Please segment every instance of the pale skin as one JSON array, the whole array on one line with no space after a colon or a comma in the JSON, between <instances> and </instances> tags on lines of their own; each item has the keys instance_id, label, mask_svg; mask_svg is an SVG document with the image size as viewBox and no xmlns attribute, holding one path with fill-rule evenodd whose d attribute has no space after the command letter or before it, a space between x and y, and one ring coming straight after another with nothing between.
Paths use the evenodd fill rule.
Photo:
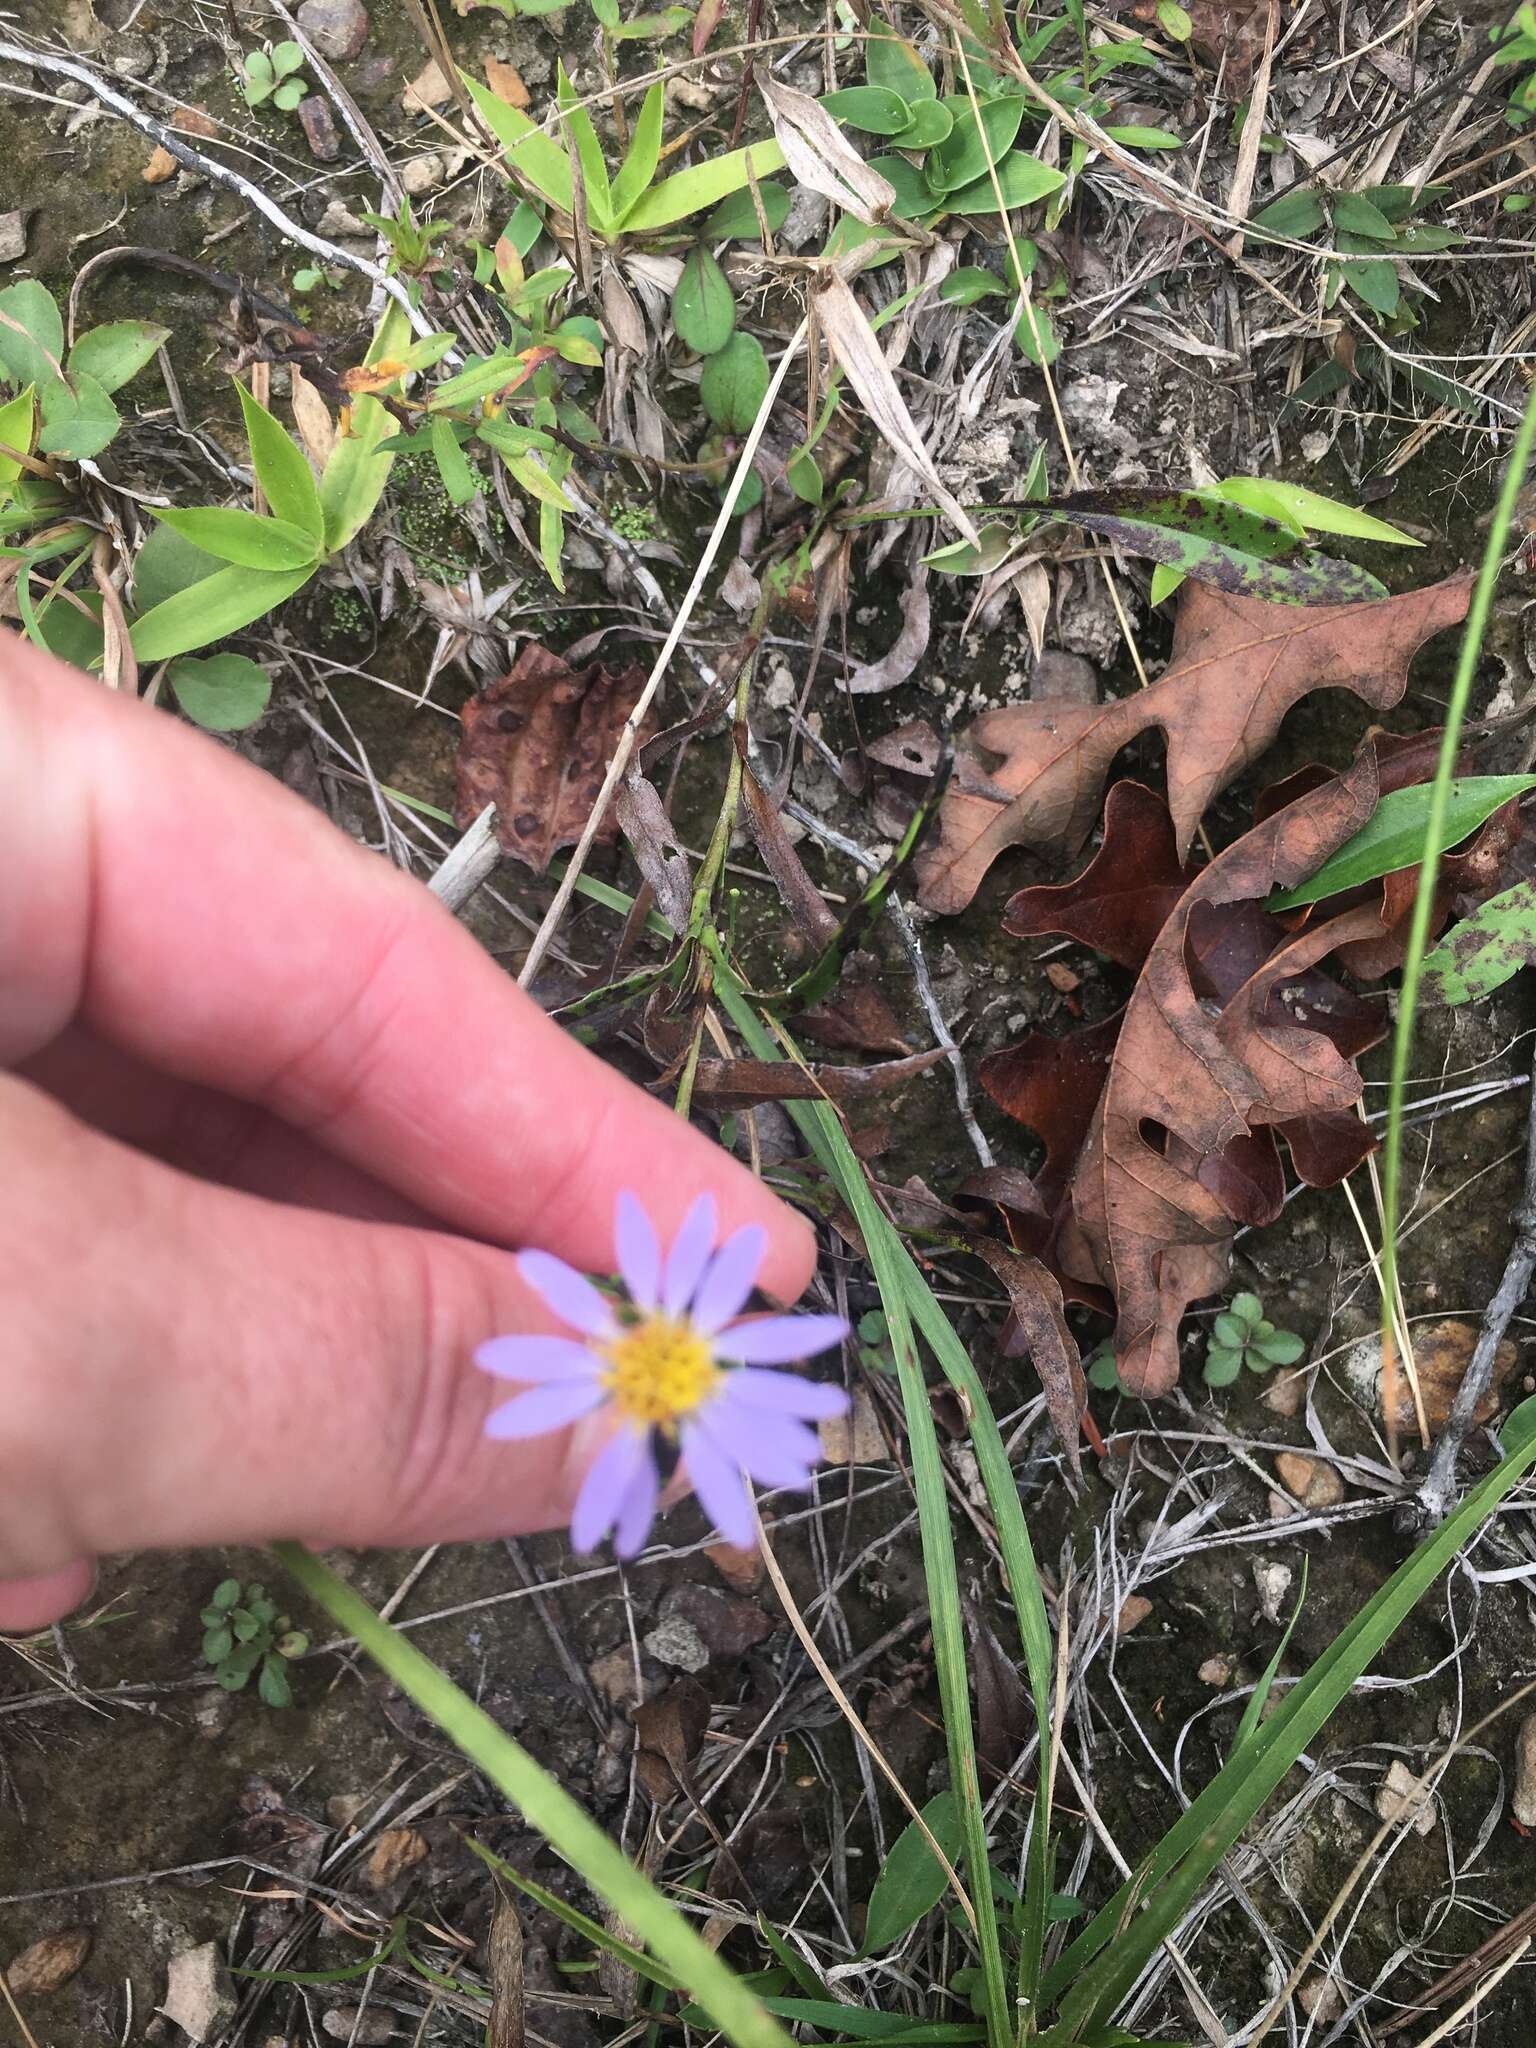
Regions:
<instances>
[{"instance_id":1,"label":"pale skin","mask_svg":"<svg viewBox=\"0 0 1536 2048\"><path fill-rule=\"evenodd\" d=\"M756 1221L770 1232L761 1285L783 1303L802 1293L815 1256L808 1227L722 1151L562 1034L421 886L350 842L319 813L218 743L0 633L0 1632L35 1629L86 1598L99 1554L150 1547L257 1542L281 1536L354 1547L524 1534L564 1523L593 1444L573 1431L526 1444L485 1442L483 1416L513 1390L473 1369L473 1347L490 1335L557 1327L518 1277L511 1249L537 1245L593 1272L613 1270L613 1199L622 1186L640 1192L665 1240L699 1191L715 1193L723 1232Z\"/></svg>"}]
</instances>

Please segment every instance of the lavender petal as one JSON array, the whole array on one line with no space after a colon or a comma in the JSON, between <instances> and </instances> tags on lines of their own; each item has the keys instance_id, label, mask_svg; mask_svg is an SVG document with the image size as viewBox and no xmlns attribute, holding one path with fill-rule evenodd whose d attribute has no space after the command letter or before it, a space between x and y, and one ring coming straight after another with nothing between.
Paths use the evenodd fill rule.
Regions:
<instances>
[{"instance_id":1,"label":"lavender petal","mask_svg":"<svg viewBox=\"0 0 1536 2048\"><path fill-rule=\"evenodd\" d=\"M584 1381L559 1382L534 1388L493 1410L486 1419L483 1434L495 1441L511 1441L542 1435L562 1427L592 1411L607 1398L604 1388L595 1378Z\"/></svg>"},{"instance_id":2,"label":"lavender petal","mask_svg":"<svg viewBox=\"0 0 1536 2048\"><path fill-rule=\"evenodd\" d=\"M649 1464L654 1472L648 1434L622 1425L592 1463L578 1492L571 1523L571 1544L578 1553L586 1554L597 1547L621 1513L629 1489L642 1465Z\"/></svg>"},{"instance_id":3,"label":"lavender petal","mask_svg":"<svg viewBox=\"0 0 1536 2048\"><path fill-rule=\"evenodd\" d=\"M637 1196L627 1190L619 1192L616 1205L615 1239L618 1270L632 1301L643 1310L654 1310L658 1301L661 1270L661 1249L654 1226Z\"/></svg>"},{"instance_id":4,"label":"lavender petal","mask_svg":"<svg viewBox=\"0 0 1536 2048\"><path fill-rule=\"evenodd\" d=\"M703 1507L722 1536L736 1547L746 1549L756 1546L756 1517L739 1469L696 1424L685 1424L680 1432L682 1456L687 1475Z\"/></svg>"},{"instance_id":5,"label":"lavender petal","mask_svg":"<svg viewBox=\"0 0 1536 2048\"><path fill-rule=\"evenodd\" d=\"M522 1278L554 1314L586 1335L603 1338L613 1335L616 1326L611 1307L588 1278L558 1258L541 1250L520 1252L515 1263Z\"/></svg>"},{"instance_id":6,"label":"lavender petal","mask_svg":"<svg viewBox=\"0 0 1536 2048\"><path fill-rule=\"evenodd\" d=\"M732 1401L752 1409L793 1416L805 1420L820 1420L847 1414L850 1404L849 1395L840 1385L810 1382L796 1374L743 1367L731 1372L724 1392Z\"/></svg>"},{"instance_id":7,"label":"lavender petal","mask_svg":"<svg viewBox=\"0 0 1536 2048\"><path fill-rule=\"evenodd\" d=\"M714 1336L713 1349L719 1358L744 1365L772 1366L796 1362L825 1351L843 1340L850 1328L844 1319L833 1315L811 1314L773 1316L738 1324Z\"/></svg>"},{"instance_id":8,"label":"lavender petal","mask_svg":"<svg viewBox=\"0 0 1536 2048\"><path fill-rule=\"evenodd\" d=\"M690 1320L701 1335L710 1336L739 1314L749 1299L767 1247L767 1231L759 1225L749 1225L737 1231L715 1252L695 1292Z\"/></svg>"},{"instance_id":9,"label":"lavender petal","mask_svg":"<svg viewBox=\"0 0 1536 2048\"><path fill-rule=\"evenodd\" d=\"M528 1382L552 1382L597 1376L602 1371L602 1361L585 1345L571 1338L530 1335L505 1335L488 1340L477 1347L473 1355L477 1367L499 1378Z\"/></svg>"},{"instance_id":10,"label":"lavender petal","mask_svg":"<svg viewBox=\"0 0 1536 2048\"><path fill-rule=\"evenodd\" d=\"M628 1560L638 1554L648 1539L654 1521L660 1490L660 1479L654 1456L648 1455L643 1458L624 1495L619 1508L614 1540L616 1556Z\"/></svg>"},{"instance_id":11,"label":"lavender petal","mask_svg":"<svg viewBox=\"0 0 1536 2048\"><path fill-rule=\"evenodd\" d=\"M726 1393L716 1398L699 1416L698 1425L721 1450L761 1485L806 1488L810 1470L822 1458L821 1446L816 1434L794 1418L736 1406Z\"/></svg>"},{"instance_id":12,"label":"lavender petal","mask_svg":"<svg viewBox=\"0 0 1536 2048\"><path fill-rule=\"evenodd\" d=\"M716 1207L712 1196L704 1193L693 1203L678 1231L666 1260L662 1286L662 1304L667 1314L676 1317L685 1312L701 1279L714 1244L717 1230Z\"/></svg>"}]
</instances>

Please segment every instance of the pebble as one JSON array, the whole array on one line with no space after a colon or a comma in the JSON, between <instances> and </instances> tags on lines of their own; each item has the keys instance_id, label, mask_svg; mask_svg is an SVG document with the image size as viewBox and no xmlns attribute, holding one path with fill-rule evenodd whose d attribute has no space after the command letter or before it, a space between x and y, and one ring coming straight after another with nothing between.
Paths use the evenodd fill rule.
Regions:
<instances>
[{"instance_id":1,"label":"pebble","mask_svg":"<svg viewBox=\"0 0 1536 2048\"><path fill-rule=\"evenodd\" d=\"M446 167L442 156L434 152L428 152L409 161L400 172L400 184L406 195L421 196L434 191L443 181L446 174Z\"/></svg>"},{"instance_id":2,"label":"pebble","mask_svg":"<svg viewBox=\"0 0 1536 2048\"><path fill-rule=\"evenodd\" d=\"M1523 1720L1518 1733L1516 1747L1515 1778L1511 1809L1514 1819L1524 1827L1536 1829L1536 1713Z\"/></svg>"},{"instance_id":3,"label":"pebble","mask_svg":"<svg viewBox=\"0 0 1536 2048\"><path fill-rule=\"evenodd\" d=\"M1116 1636L1124 1636L1136 1628L1152 1614L1154 1604L1143 1595L1130 1594L1123 1601L1116 1620Z\"/></svg>"},{"instance_id":4,"label":"pebble","mask_svg":"<svg viewBox=\"0 0 1536 2048\"><path fill-rule=\"evenodd\" d=\"M680 1617L672 1616L662 1620L656 1628L643 1638L643 1648L660 1663L691 1673L698 1673L708 1664L711 1653L694 1626Z\"/></svg>"},{"instance_id":5,"label":"pebble","mask_svg":"<svg viewBox=\"0 0 1536 2048\"><path fill-rule=\"evenodd\" d=\"M395 2016L379 2008L365 2009L354 2006L335 2007L325 2014L321 2024L324 2032L333 2039L353 2044L355 2048L375 2048L394 2039L397 2031Z\"/></svg>"},{"instance_id":6,"label":"pebble","mask_svg":"<svg viewBox=\"0 0 1536 2048\"><path fill-rule=\"evenodd\" d=\"M371 239L375 232L339 199L332 199L317 223L320 234L332 239L358 238Z\"/></svg>"},{"instance_id":7,"label":"pebble","mask_svg":"<svg viewBox=\"0 0 1536 2048\"><path fill-rule=\"evenodd\" d=\"M360 0L303 0L296 13L297 23L324 57L336 61L351 61L361 53L370 32L369 16Z\"/></svg>"},{"instance_id":8,"label":"pebble","mask_svg":"<svg viewBox=\"0 0 1536 2048\"><path fill-rule=\"evenodd\" d=\"M1217 1689L1223 1688L1230 1683L1235 1667L1232 1657L1219 1655L1206 1659L1198 1669L1197 1676L1200 1682Z\"/></svg>"},{"instance_id":9,"label":"pebble","mask_svg":"<svg viewBox=\"0 0 1536 2048\"><path fill-rule=\"evenodd\" d=\"M232 1981L217 1943L211 1942L171 1956L167 1969L167 1989L160 2011L195 2042L205 2042L221 2031L238 2011Z\"/></svg>"},{"instance_id":10,"label":"pebble","mask_svg":"<svg viewBox=\"0 0 1536 2048\"><path fill-rule=\"evenodd\" d=\"M1253 1574L1263 1616L1272 1624L1279 1623L1281 1607L1293 1582L1294 1574L1289 1566L1261 1561L1254 1564Z\"/></svg>"},{"instance_id":11,"label":"pebble","mask_svg":"<svg viewBox=\"0 0 1536 2048\"><path fill-rule=\"evenodd\" d=\"M319 161L330 162L336 159L340 151L340 141L328 101L320 95L310 95L301 101L298 111L300 123L312 154Z\"/></svg>"},{"instance_id":12,"label":"pebble","mask_svg":"<svg viewBox=\"0 0 1536 2048\"><path fill-rule=\"evenodd\" d=\"M1395 1823L1410 1819L1414 1832L1421 1837L1428 1835L1435 1827L1435 1807L1433 1798L1426 1795L1422 1780L1413 1774L1400 1759L1395 1759L1377 1792L1375 1804L1378 1817L1384 1822Z\"/></svg>"},{"instance_id":13,"label":"pebble","mask_svg":"<svg viewBox=\"0 0 1536 2048\"><path fill-rule=\"evenodd\" d=\"M25 254L27 241L27 225L30 213L29 209L0 213L0 261L8 262L16 260Z\"/></svg>"},{"instance_id":14,"label":"pebble","mask_svg":"<svg viewBox=\"0 0 1536 2048\"><path fill-rule=\"evenodd\" d=\"M1282 1485L1308 1509L1326 1509L1338 1505L1344 1498L1344 1486L1335 1466L1294 1452L1282 1452L1275 1457L1275 1468Z\"/></svg>"}]
</instances>

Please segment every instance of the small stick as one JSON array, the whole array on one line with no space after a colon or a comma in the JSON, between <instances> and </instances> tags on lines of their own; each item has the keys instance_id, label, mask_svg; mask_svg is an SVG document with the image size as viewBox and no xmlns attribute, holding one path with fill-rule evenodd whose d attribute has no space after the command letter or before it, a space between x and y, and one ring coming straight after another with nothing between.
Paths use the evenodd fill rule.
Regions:
<instances>
[{"instance_id":1,"label":"small stick","mask_svg":"<svg viewBox=\"0 0 1536 2048\"><path fill-rule=\"evenodd\" d=\"M1499 1285L1485 1312L1477 1343L1424 1480L1409 1510L1421 1526L1437 1526L1450 1513L1455 1493L1459 1453L1472 1428L1476 1411L1491 1386L1498 1347L1512 1318L1524 1300L1536 1270L1536 1091L1533 1087L1527 1130L1526 1169L1521 1201L1513 1216L1518 1230Z\"/></svg>"}]
</instances>

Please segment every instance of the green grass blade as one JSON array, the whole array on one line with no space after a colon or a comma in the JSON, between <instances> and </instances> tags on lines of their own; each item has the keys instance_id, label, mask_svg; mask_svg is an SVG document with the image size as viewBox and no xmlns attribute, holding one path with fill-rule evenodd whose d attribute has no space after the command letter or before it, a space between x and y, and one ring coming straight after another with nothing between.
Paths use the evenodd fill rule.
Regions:
<instances>
[{"instance_id":1,"label":"green grass blade","mask_svg":"<svg viewBox=\"0 0 1536 2048\"><path fill-rule=\"evenodd\" d=\"M305 1592L339 1624L517 1808L532 1827L614 1908L738 2048L793 2048L789 2038L754 1995L700 1938L688 1922L639 1871L564 1789L422 1653L384 1621L348 1586L302 1546L286 1542L273 1546L281 1561Z\"/></svg>"}]
</instances>

